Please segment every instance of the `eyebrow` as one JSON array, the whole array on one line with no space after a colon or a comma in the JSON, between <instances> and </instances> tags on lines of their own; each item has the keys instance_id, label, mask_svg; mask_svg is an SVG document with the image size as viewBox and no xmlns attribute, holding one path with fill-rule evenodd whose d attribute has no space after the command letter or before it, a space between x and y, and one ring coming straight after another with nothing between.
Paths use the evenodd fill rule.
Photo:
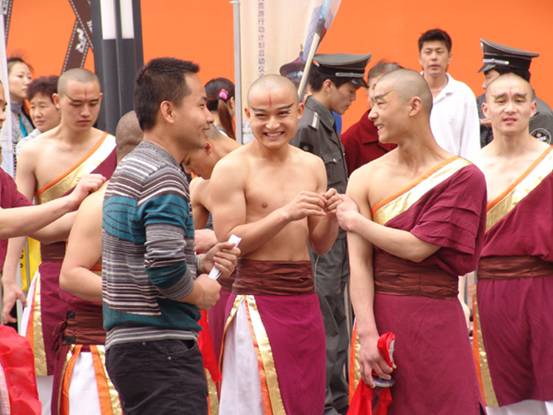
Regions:
<instances>
[{"instance_id":1,"label":"eyebrow","mask_svg":"<svg viewBox=\"0 0 553 415\"><path fill-rule=\"evenodd\" d=\"M282 106L277 108L277 111L287 110L292 108L294 104L294 103L291 104ZM267 110L258 108L251 107L254 112L267 112Z\"/></svg>"},{"instance_id":2,"label":"eyebrow","mask_svg":"<svg viewBox=\"0 0 553 415\"><path fill-rule=\"evenodd\" d=\"M70 96L66 94L65 95L70 101L75 103L86 102L98 101L100 98L100 96L87 100L75 99Z\"/></svg>"},{"instance_id":3,"label":"eyebrow","mask_svg":"<svg viewBox=\"0 0 553 415\"><path fill-rule=\"evenodd\" d=\"M513 95L517 98L521 98L521 97L525 98L528 97L528 93L516 93ZM507 96L507 93L502 93L497 95L493 95L491 96L495 99L503 98Z\"/></svg>"},{"instance_id":4,"label":"eyebrow","mask_svg":"<svg viewBox=\"0 0 553 415\"><path fill-rule=\"evenodd\" d=\"M379 100L377 99L382 99L392 91L388 91L388 92L378 95L372 97L371 99L374 101Z\"/></svg>"}]
</instances>

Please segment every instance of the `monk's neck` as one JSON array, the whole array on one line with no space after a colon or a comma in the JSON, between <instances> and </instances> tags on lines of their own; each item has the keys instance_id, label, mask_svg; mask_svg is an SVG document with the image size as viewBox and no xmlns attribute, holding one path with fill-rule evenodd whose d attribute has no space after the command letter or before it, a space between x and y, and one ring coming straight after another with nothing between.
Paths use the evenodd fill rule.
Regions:
<instances>
[{"instance_id":1,"label":"monk's neck","mask_svg":"<svg viewBox=\"0 0 553 415\"><path fill-rule=\"evenodd\" d=\"M427 133L416 136L410 137L399 144L397 154L399 163L414 173L418 173L424 171L438 163L452 157L453 156L437 145L430 132Z\"/></svg>"},{"instance_id":2,"label":"monk's neck","mask_svg":"<svg viewBox=\"0 0 553 415\"><path fill-rule=\"evenodd\" d=\"M261 144L255 139L251 144L254 150L260 157L268 162L281 163L285 162L289 156L290 152L290 145L284 145L279 148L267 148Z\"/></svg>"},{"instance_id":3,"label":"monk's neck","mask_svg":"<svg viewBox=\"0 0 553 415\"><path fill-rule=\"evenodd\" d=\"M528 153L536 151L538 147L541 147L540 142L533 137L527 132L515 135L501 135L495 133L492 141L489 145L488 151L495 156L510 159L515 159L522 157Z\"/></svg>"},{"instance_id":4,"label":"monk's neck","mask_svg":"<svg viewBox=\"0 0 553 415\"><path fill-rule=\"evenodd\" d=\"M98 130L91 128L84 130L79 130L77 131L69 128L62 123L57 127L57 131L52 134L56 137L61 141L70 145L74 145L85 144L91 140L94 139L95 133Z\"/></svg>"}]
</instances>

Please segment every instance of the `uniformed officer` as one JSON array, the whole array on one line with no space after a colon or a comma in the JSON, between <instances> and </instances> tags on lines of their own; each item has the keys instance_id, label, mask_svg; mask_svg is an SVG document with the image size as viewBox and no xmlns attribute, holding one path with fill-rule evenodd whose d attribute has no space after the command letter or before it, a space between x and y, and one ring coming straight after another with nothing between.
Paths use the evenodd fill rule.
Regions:
<instances>
[{"instance_id":1,"label":"uniformed officer","mask_svg":"<svg viewBox=\"0 0 553 415\"><path fill-rule=\"evenodd\" d=\"M517 49L502 45L485 39L481 39L481 45L483 52L483 65L478 72L483 72L485 79L483 85L484 91L489 84L501 74L510 73L516 74L530 82L530 67L532 59L539 56L539 53ZM549 106L536 96L536 113L530 120L529 129L531 134L542 141L549 143L553 143L553 112ZM485 93L477 98L479 114L481 121L481 146L484 146L492 140L492 131L490 123L484 119L481 106L485 99Z\"/></svg>"},{"instance_id":2,"label":"uniformed officer","mask_svg":"<svg viewBox=\"0 0 553 415\"><path fill-rule=\"evenodd\" d=\"M332 112L343 114L355 100L357 90L361 87L367 87L364 77L365 68L371 55L331 54L333 55L316 55L311 67L308 83L312 94L305 100L305 110L296 136L292 144L321 157L325 164L329 188L334 188L340 193L345 193L348 177L343 148ZM348 342L348 335L344 292L349 275L349 268L345 232L341 231L336 242L329 252L322 256L314 256L316 289L319 297L325 325L327 346L327 384L325 406L325 414L334 414L345 413L348 404L347 385L344 374Z\"/></svg>"}]
</instances>

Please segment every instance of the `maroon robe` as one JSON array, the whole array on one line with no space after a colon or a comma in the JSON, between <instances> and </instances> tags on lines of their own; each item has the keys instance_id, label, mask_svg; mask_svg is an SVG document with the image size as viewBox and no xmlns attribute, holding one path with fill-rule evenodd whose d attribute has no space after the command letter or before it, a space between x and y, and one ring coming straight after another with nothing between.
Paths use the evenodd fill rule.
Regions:
<instances>
[{"instance_id":1,"label":"maroon robe","mask_svg":"<svg viewBox=\"0 0 553 415\"><path fill-rule=\"evenodd\" d=\"M466 165L422 194L414 203L396 215L380 215L375 207L373 215L377 221L383 219L386 226L411 232L419 239L441 248L419 264L396 257L379 249L374 249L374 270L375 288L374 313L379 333L392 332L396 335L394 358L397 368L392 375L396 382L392 389L393 400L389 415L475 415L481 413L480 395L472 358L465 319L457 294L458 277L475 269L481 245L485 221L486 187L483 174L474 165ZM422 178L418 184L434 178Z\"/></svg>"},{"instance_id":2,"label":"maroon robe","mask_svg":"<svg viewBox=\"0 0 553 415\"><path fill-rule=\"evenodd\" d=\"M536 167L525 173L532 183L516 184L510 191L522 191L525 196L517 203L508 203L501 207L495 200L488 205L488 227L478 269L477 303L482 337L488 368L480 362L483 380L488 369L491 380L486 395L489 404L507 405L526 400L553 401L553 315L550 311L553 293L553 153L550 147L548 156Z\"/></svg>"},{"instance_id":3,"label":"maroon robe","mask_svg":"<svg viewBox=\"0 0 553 415\"><path fill-rule=\"evenodd\" d=\"M42 260L39 266L40 282L40 323L42 328L41 333L37 333L38 327L31 321L26 336L32 331L32 337L42 336L45 348L39 352L44 353L46 359L46 373L41 373L37 368L37 375L53 375L57 359L57 349L59 349L62 326L68 311L68 301L77 304L83 300L61 291L59 287L59 275L65 252L65 242L59 242L47 245L41 245L41 256ZM105 135L98 143L84 160L80 162L62 177L45 186L37 192L37 198L42 203L47 202L70 192L74 189L74 174L87 163L94 164L93 168L89 168L90 173L100 174L109 179L115 170L116 164L115 142L113 137ZM38 352L33 348L35 355L35 361L40 358ZM31 319L38 312L32 311ZM99 154L102 159L96 161ZM99 316L101 320L101 311Z\"/></svg>"}]
</instances>

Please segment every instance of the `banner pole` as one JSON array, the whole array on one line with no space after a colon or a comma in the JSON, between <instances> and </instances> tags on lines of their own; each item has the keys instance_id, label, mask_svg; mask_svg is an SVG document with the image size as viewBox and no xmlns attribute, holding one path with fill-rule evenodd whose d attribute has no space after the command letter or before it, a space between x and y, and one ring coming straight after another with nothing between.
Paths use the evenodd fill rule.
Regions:
<instances>
[{"instance_id":1,"label":"banner pole","mask_svg":"<svg viewBox=\"0 0 553 415\"><path fill-rule=\"evenodd\" d=\"M305 91L309 74L310 69L315 53L319 45L320 37L318 33L314 33L311 44L310 50L309 50L304 69L298 90L298 98L302 102Z\"/></svg>"},{"instance_id":2,"label":"banner pole","mask_svg":"<svg viewBox=\"0 0 553 415\"><path fill-rule=\"evenodd\" d=\"M242 130L243 126L242 117L243 112L242 109L242 91L241 52L240 16L240 0L231 0L230 2L233 6L233 20L234 42L234 60L235 94L235 130L236 139L239 144L243 144L243 137Z\"/></svg>"}]
</instances>

